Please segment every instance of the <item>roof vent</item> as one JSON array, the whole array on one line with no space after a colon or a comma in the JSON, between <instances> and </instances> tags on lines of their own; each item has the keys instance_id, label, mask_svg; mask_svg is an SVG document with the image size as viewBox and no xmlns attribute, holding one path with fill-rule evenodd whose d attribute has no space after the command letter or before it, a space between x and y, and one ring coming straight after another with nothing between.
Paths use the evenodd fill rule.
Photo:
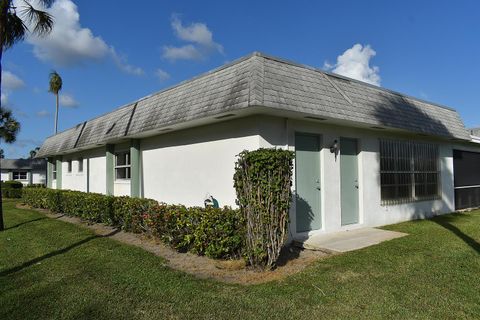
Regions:
<instances>
[{"instance_id":1,"label":"roof vent","mask_svg":"<svg viewBox=\"0 0 480 320\"><path fill-rule=\"evenodd\" d=\"M319 117L311 116L307 116L304 118L309 119L311 119L321 121L326 121L327 119Z\"/></svg>"},{"instance_id":2,"label":"roof vent","mask_svg":"<svg viewBox=\"0 0 480 320\"><path fill-rule=\"evenodd\" d=\"M215 119L222 119L232 117L236 115L234 114L227 114L223 115L215 117Z\"/></svg>"},{"instance_id":3,"label":"roof vent","mask_svg":"<svg viewBox=\"0 0 480 320\"><path fill-rule=\"evenodd\" d=\"M385 128L377 126L373 126L369 128L380 130L385 130Z\"/></svg>"}]
</instances>

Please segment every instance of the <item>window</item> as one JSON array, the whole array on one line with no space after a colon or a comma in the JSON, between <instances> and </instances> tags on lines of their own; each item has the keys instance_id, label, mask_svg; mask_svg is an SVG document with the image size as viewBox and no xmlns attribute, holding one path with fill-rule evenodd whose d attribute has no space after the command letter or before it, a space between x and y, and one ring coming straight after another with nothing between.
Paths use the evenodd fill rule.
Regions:
<instances>
[{"instance_id":1,"label":"window","mask_svg":"<svg viewBox=\"0 0 480 320\"><path fill-rule=\"evenodd\" d=\"M410 202L418 200L429 200L439 198L439 153L437 145L426 143L420 143L404 141L380 140L380 165L381 187L381 200L384 205Z\"/></svg>"},{"instance_id":2,"label":"window","mask_svg":"<svg viewBox=\"0 0 480 320\"><path fill-rule=\"evenodd\" d=\"M78 172L81 173L83 172L83 158L79 158L78 161Z\"/></svg>"},{"instance_id":3,"label":"window","mask_svg":"<svg viewBox=\"0 0 480 320\"><path fill-rule=\"evenodd\" d=\"M70 173L72 172L72 161L71 159L67 161L67 172Z\"/></svg>"},{"instance_id":4,"label":"window","mask_svg":"<svg viewBox=\"0 0 480 320\"><path fill-rule=\"evenodd\" d=\"M131 177L131 169L130 156L130 152L123 152L119 153L115 153L115 175L116 179L130 179Z\"/></svg>"},{"instance_id":5,"label":"window","mask_svg":"<svg viewBox=\"0 0 480 320\"><path fill-rule=\"evenodd\" d=\"M57 176L57 168L56 161L54 161L54 163L52 165L52 179L55 180L56 180Z\"/></svg>"},{"instance_id":6,"label":"window","mask_svg":"<svg viewBox=\"0 0 480 320\"><path fill-rule=\"evenodd\" d=\"M27 172L25 171L13 171L13 180L27 180Z\"/></svg>"}]
</instances>

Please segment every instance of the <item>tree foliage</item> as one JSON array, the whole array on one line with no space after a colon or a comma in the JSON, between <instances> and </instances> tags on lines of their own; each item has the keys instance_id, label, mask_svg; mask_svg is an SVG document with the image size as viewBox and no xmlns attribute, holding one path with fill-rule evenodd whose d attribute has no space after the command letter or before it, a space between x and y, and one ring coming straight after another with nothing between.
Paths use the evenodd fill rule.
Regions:
<instances>
[{"instance_id":1,"label":"tree foliage","mask_svg":"<svg viewBox=\"0 0 480 320\"><path fill-rule=\"evenodd\" d=\"M3 140L8 143L12 143L15 142L17 134L20 129L20 124L13 116L11 111L5 108L0 107L0 140Z\"/></svg>"}]
</instances>

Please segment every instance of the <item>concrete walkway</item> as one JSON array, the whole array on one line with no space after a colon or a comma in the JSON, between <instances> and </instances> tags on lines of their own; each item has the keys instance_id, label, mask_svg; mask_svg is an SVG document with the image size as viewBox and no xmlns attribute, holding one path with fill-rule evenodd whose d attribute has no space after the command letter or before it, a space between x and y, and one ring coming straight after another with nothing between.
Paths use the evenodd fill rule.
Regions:
<instances>
[{"instance_id":1,"label":"concrete walkway","mask_svg":"<svg viewBox=\"0 0 480 320\"><path fill-rule=\"evenodd\" d=\"M303 239L295 240L295 243L306 249L315 250L339 252L346 252L356 250L377 244L386 241L405 236L408 234L399 232L384 230L373 228L362 228L358 229L338 232L330 234L322 234L311 236L307 239Z\"/></svg>"}]
</instances>

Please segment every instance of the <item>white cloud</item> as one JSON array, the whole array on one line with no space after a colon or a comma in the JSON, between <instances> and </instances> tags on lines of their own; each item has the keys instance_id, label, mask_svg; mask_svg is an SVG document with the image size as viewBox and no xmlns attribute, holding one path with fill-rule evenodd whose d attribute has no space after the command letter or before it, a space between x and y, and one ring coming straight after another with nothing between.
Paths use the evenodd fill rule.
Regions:
<instances>
[{"instance_id":1,"label":"white cloud","mask_svg":"<svg viewBox=\"0 0 480 320\"><path fill-rule=\"evenodd\" d=\"M180 47L168 46L163 46L163 57L167 59L172 61L177 60L199 60L203 59L203 55L195 46L191 45L185 45Z\"/></svg>"},{"instance_id":2,"label":"white cloud","mask_svg":"<svg viewBox=\"0 0 480 320\"><path fill-rule=\"evenodd\" d=\"M43 118L48 117L52 114L51 113L45 110L43 110L36 112L35 116L36 115L38 117Z\"/></svg>"},{"instance_id":3,"label":"white cloud","mask_svg":"<svg viewBox=\"0 0 480 320\"><path fill-rule=\"evenodd\" d=\"M8 91L20 89L25 86L25 85L24 81L14 74L9 71L2 71L2 90L6 90Z\"/></svg>"},{"instance_id":4,"label":"white cloud","mask_svg":"<svg viewBox=\"0 0 480 320\"><path fill-rule=\"evenodd\" d=\"M337 57L337 62L333 65L325 61L324 68L335 73L358 80L375 85L380 86L381 78L379 74L379 67L375 66L370 66L370 59L374 57L376 53L369 45L363 46L360 44L355 44L353 47L348 49L342 54Z\"/></svg>"},{"instance_id":5,"label":"white cloud","mask_svg":"<svg viewBox=\"0 0 480 320\"><path fill-rule=\"evenodd\" d=\"M60 106L70 108L76 108L80 105L79 104L72 95L68 94L64 93L66 94L60 94L59 97L59 102Z\"/></svg>"},{"instance_id":6,"label":"white cloud","mask_svg":"<svg viewBox=\"0 0 480 320\"><path fill-rule=\"evenodd\" d=\"M113 60L119 69L128 74L139 76L141 76L145 74L144 70L142 68L138 67L128 64L126 57L123 55L119 55L113 47L110 48L110 53L112 57Z\"/></svg>"},{"instance_id":7,"label":"white cloud","mask_svg":"<svg viewBox=\"0 0 480 320\"><path fill-rule=\"evenodd\" d=\"M163 70L159 68L155 71L155 76L161 81L165 81L169 79L170 78L170 74Z\"/></svg>"},{"instance_id":8,"label":"white cloud","mask_svg":"<svg viewBox=\"0 0 480 320\"><path fill-rule=\"evenodd\" d=\"M223 53L223 46L213 40L213 34L208 28L206 24L197 22L191 23L190 25L184 26L178 15L173 15L171 25L176 36L177 36L180 40L191 43L183 46L163 46L163 57L171 61L180 60L199 60L204 59L213 52Z\"/></svg>"},{"instance_id":9,"label":"white cloud","mask_svg":"<svg viewBox=\"0 0 480 320\"><path fill-rule=\"evenodd\" d=\"M51 14L54 18L54 26L51 33L47 36L43 37L39 37L31 34L27 37L27 42L33 45L35 56L41 60L52 62L54 65L62 67L76 65L91 61L99 61L110 57L119 68L121 70L127 73L137 75L144 72L140 68L129 65L124 58L116 53L114 47L108 44L99 36L95 36L89 28L82 27L77 5L72 0L56 0L49 9L45 9L39 4L38 0L34 0L30 2L37 8L41 8ZM15 0L15 5L20 9L26 6L19 0Z\"/></svg>"}]
</instances>

